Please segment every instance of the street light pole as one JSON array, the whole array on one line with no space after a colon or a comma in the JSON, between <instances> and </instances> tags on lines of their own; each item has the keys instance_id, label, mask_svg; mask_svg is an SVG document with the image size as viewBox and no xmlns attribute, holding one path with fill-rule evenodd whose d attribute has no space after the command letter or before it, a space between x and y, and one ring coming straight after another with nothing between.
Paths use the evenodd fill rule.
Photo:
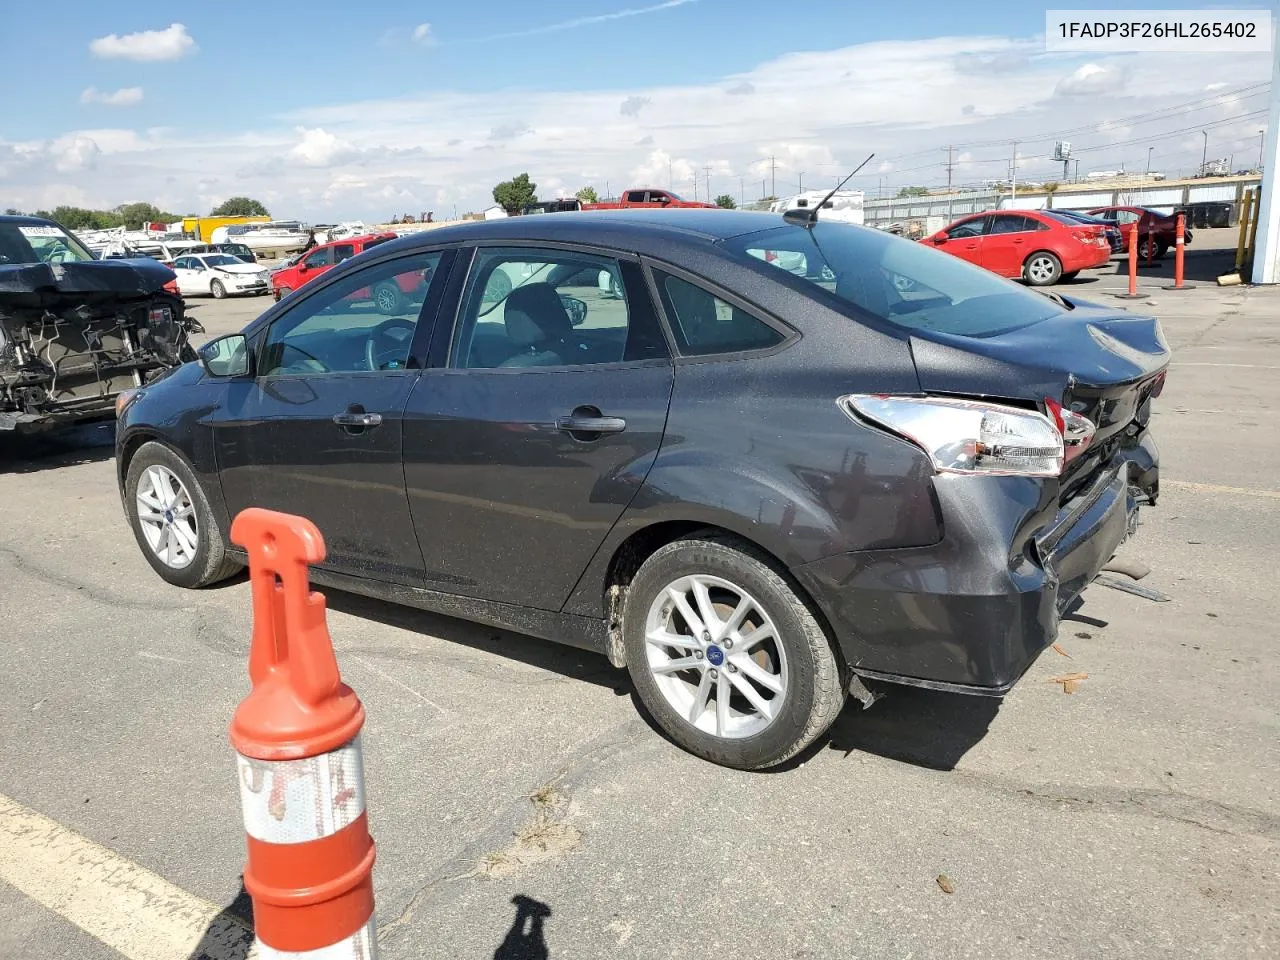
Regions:
<instances>
[{"instance_id":1,"label":"street light pole","mask_svg":"<svg viewBox=\"0 0 1280 960\"><path fill-rule=\"evenodd\" d=\"M1151 170L1151 163L1152 153L1154 148L1149 146L1148 150L1148 154L1146 168L1146 173L1149 177Z\"/></svg>"},{"instance_id":2,"label":"street light pole","mask_svg":"<svg viewBox=\"0 0 1280 960\"><path fill-rule=\"evenodd\" d=\"M1207 131L1202 130L1202 134L1204 138L1204 145L1202 153L1202 163L1200 172L1200 176L1204 176L1207 168L1207 142L1208 140Z\"/></svg>"},{"instance_id":3,"label":"street light pole","mask_svg":"<svg viewBox=\"0 0 1280 960\"><path fill-rule=\"evenodd\" d=\"M1266 131L1264 129L1259 131L1260 141L1260 146L1258 166L1259 170L1261 170L1263 165L1263 157L1265 145L1265 137Z\"/></svg>"}]
</instances>

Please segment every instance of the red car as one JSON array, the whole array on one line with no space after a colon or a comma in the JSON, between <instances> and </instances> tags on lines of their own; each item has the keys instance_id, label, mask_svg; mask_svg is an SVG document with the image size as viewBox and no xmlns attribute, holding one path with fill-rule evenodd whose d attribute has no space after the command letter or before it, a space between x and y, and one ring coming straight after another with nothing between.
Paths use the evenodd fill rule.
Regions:
<instances>
[{"instance_id":1,"label":"red car","mask_svg":"<svg viewBox=\"0 0 1280 960\"><path fill-rule=\"evenodd\" d=\"M376 245L396 238L396 233L386 232L343 239L316 246L301 256L295 263L272 274L272 288L277 301L338 264ZM409 290L392 291L387 283L388 289L385 293L388 300L387 309L393 309L392 296L398 304L400 293L409 293Z\"/></svg>"},{"instance_id":2,"label":"red car","mask_svg":"<svg viewBox=\"0 0 1280 960\"><path fill-rule=\"evenodd\" d=\"M1133 222L1137 222L1139 231L1139 257L1143 259L1161 259L1176 243L1176 217L1163 214L1147 208L1132 206L1115 206L1090 210L1089 214L1114 224L1121 231L1121 251L1127 252ZM1184 228L1184 246L1191 243L1192 231Z\"/></svg>"},{"instance_id":3,"label":"red car","mask_svg":"<svg viewBox=\"0 0 1280 960\"><path fill-rule=\"evenodd\" d=\"M653 188L633 188L625 191L620 201L582 204L581 209L588 210L622 209L631 208L650 209L673 208L717 208L714 203L686 200L668 190Z\"/></svg>"},{"instance_id":4,"label":"red car","mask_svg":"<svg viewBox=\"0 0 1280 960\"><path fill-rule=\"evenodd\" d=\"M1007 278L1022 278L1032 286L1044 286L1075 277L1081 270L1104 265L1110 260L1112 250L1101 226L1084 224L1051 211L1009 211L978 214L961 219L922 241Z\"/></svg>"}]
</instances>

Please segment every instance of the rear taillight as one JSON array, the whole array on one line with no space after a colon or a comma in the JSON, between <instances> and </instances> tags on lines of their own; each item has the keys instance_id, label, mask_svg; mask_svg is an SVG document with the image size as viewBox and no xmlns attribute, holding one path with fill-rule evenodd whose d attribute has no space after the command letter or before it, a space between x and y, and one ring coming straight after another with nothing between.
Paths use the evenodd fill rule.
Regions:
<instances>
[{"instance_id":1,"label":"rear taillight","mask_svg":"<svg viewBox=\"0 0 1280 960\"><path fill-rule=\"evenodd\" d=\"M1092 441L1096 430L1095 424L1087 418L1066 408L1051 398L1046 397L1044 401L1050 417L1063 440L1065 463L1069 463L1085 451Z\"/></svg>"},{"instance_id":2,"label":"rear taillight","mask_svg":"<svg viewBox=\"0 0 1280 960\"><path fill-rule=\"evenodd\" d=\"M880 426L921 447L930 457L937 471L963 474L1059 477L1066 462L1063 434L1052 420L1041 412L990 403L950 398L870 395L858 395L843 396L838 403L850 416Z\"/></svg>"}]
</instances>

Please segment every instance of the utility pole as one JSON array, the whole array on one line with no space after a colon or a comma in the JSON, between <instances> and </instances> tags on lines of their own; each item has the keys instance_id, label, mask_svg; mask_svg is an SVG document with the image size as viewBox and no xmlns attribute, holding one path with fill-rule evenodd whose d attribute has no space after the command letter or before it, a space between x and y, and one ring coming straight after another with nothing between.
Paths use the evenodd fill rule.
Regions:
<instances>
[{"instance_id":1,"label":"utility pole","mask_svg":"<svg viewBox=\"0 0 1280 960\"><path fill-rule=\"evenodd\" d=\"M711 202L712 196L710 181L711 175L711 168L708 164L704 166L704 171L706 179L706 198L707 202Z\"/></svg>"},{"instance_id":2,"label":"utility pole","mask_svg":"<svg viewBox=\"0 0 1280 960\"><path fill-rule=\"evenodd\" d=\"M694 193L694 201L697 202L698 200L698 179L695 172L692 178L693 187Z\"/></svg>"},{"instance_id":3,"label":"utility pole","mask_svg":"<svg viewBox=\"0 0 1280 960\"><path fill-rule=\"evenodd\" d=\"M803 194L803 181L804 171L799 172L798 192Z\"/></svg>"},{"instance_id":4,"label":"utility pole","mask_svg":"<svg viewBox=\"0 0 1280 960\"><path fill-rule=\"evenodd\" d=\"M1265 135L1266 133L1265 129L1259 131L1260 141L1260 146L1258 166L1259 171L1261 171L1263 164L1263 159L1265 144Z\"/></svg>"},{"instance_id":5,"label":"utility pole","mask_svg":"<svg viewBox=\"0 0 1280 960\"><path fill-rule=\"evenodd\" d=\"M771 182L771 194L776 198L776 156L770 156Z\"/></svg>"},{"instance_id":6,"label":"utility pole","mask_svg":"<svg viewBox=\"0 0 1280 960\"><path fill-rule=\"evenodd\" d=\"M1017 149L1017 141L1014 140L1011 164L1011 175L1010 179L1011 191L1011 208L1016 196L1016 171Z\"/></svg>"},{"instance_id":7,"label":"utility pole","mask_svg":"<svg viewBox=\"0 0 1280 960\"><path fill-rule=\"evenodd\" d=\"M1080 160L1077 158L1075 161L1075 176L1074 178L1075 182L1079 182L1079 168Z\"/></svg>"},{"instance_id":8,"label":"utility pole","mask_svg":"<svg viewBox=\"0 0 1280 960\"><path fill-rule=\"evenodd\" d=\"M1207 166L1207 142L1208 140L1207 131L1202 130L1202 134L1204 138L1204 145L1202 155L1202 163L1200 173L1204 177Z\"/></svg>"},{"instance_id":9,"label":"utility pole","mask_svg":"<svg viewBox=\"0 0 1280 960\"><path fill-rule=\"evenodd\" d=\"M745 176L740 175L740 206L745 206Z\"/></svg>"},{"instance_id":10,"label":"utility pole","mask_svg":"<svg viewBox=\"0 0 1280 960\"><path fill-rule=\"evenodd\" d=\"M947 148L948 157L946 165L947 179L948 209L947 220L949 224L953 218L952 214L953 190L952 186L953 176L953 167L952 156L953 148L950 144Z\"/></svg>"},{"instance_id":11,"label":"utility pole","mask_svg":"<svg viewBox=\"0 0 1280 960\"><path fill-rule=\"evenodd\" d=\"M1149 146L1148 151L1147 161L1146 168L1146 175L1149 177L1151 170L1151 162L1152 154L1154 147Z\"/></svg>"},{"instance_id":12,"label":"utility pole","mask_svg":"<svg viewBox=\"0 0 1280 960\"><path fill-rule=\"evenodd\" d=\"M762 201L766 195L766 187L767 181L762 178L762 182L761 197Z\"/></svg>"},{"instance_id":13,"label":"utility pole","mask_svg":"<svg viewBox=\"0 0 1280 960\"><path fill-rule=\"evenodd\" d=\"M612 199L611 189L610 189L608 180L606 180L606 199Z\"/></svg>"}]
</instances>

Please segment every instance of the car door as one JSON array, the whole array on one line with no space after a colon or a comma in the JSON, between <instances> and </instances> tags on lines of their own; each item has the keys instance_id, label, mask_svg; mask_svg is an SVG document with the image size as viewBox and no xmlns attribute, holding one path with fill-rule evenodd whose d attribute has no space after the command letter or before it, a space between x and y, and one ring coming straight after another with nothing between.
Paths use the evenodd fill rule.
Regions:
<instances>
[{"instance_id":1,"label":"car door","mask_svg":"<svg viewBox=\"0 0 1280 960\"><path fill-rule=\"evenodd\" d=\"M1139 221L1140 217L1138 213L1132 210L1126 209L1118 209L1113 211L1117 227L1120 231L1125 250L1128 249L1130 237L1132 231L1133 225Z\"/></svg>"},{"instance_id":2,"label":"car door","mask_svg":"<svg viewBox=\"0 0 1280 960\"><path fill-rule=\"evenodd\" d=\"M173 268L176 278L179 291L182 295L190 295L197 292L194 287L194 277L196 273L193 266L193 260L189 257L179 257L174 262Z\"/></svg>"},{"instance_id":3,"label":"car door","mask_svg":"<svg viewBox=\"0 0 1280 960\"><path fill-rule=\"evenodd\" d=\"M988 218L984 216L978 216L954 224L932 238L934 245L948 253L975 264L980 264L984 240L983 236Z\"/></svg>"},{"instance_id":4,"label":"car door","mask_svg":"<svg viewBox=\"0 0 1280 960\"><path fill-rule=\"evenodd\" d=\"M333 248L327 246L316 248L300 259L297 269L300 285L311 282L328 270L334 265Z\"/></svg>"},{"instance_id":5,"label":"car door","mask_svg":"<svg viewBox=\"0 0 1280 960\"><path fill-rule=\"evenodd\" d=\"M1039 226L1039 222L1020 214L996 214L991 216L988 231L982 240L980 265L1004 277L1021 276L1023 262L1031 251L1035 239L1034 232Z\"/></svg>"},{"instance_id":6,"label":"car door","mask_svg":"<svg viewBox=\"0 0 1280 960\"><path fill-rule=\"evenodd\" d=\"M412 351L420 336L425 343L438 306L441 280L402 300L395 314L358 295L381 282L410 272L420 277L427 269L439 281L452 254L416 253L373 264L295 298L254 341L254 377L229 382L224 406L214 415L214 445L225 500L232 514L252 505L299 514L317 523L329 550L323 566L347 574L404 583L420 583L423 564L407 505L401 461L403 409L422 366Z\"/></svg>"},{"instance_id":7,"label":"car door","mask_svg":"<svg viewBox=\"0 0 1280 960\"><path fill-rule=\"evenodd\" d=\"M670 353L638 262L601 253L521 245L507 248L479 247L468 272L452 334L440 324L429 368L415 386L405 412L405 476L413 522L424 554L426 586L432 590L555 611L560 609L595 552L642 485L663 437L673 381ZM607 293L599 285L602 270L620 279Z\"/></svg>"}]
</instances>

